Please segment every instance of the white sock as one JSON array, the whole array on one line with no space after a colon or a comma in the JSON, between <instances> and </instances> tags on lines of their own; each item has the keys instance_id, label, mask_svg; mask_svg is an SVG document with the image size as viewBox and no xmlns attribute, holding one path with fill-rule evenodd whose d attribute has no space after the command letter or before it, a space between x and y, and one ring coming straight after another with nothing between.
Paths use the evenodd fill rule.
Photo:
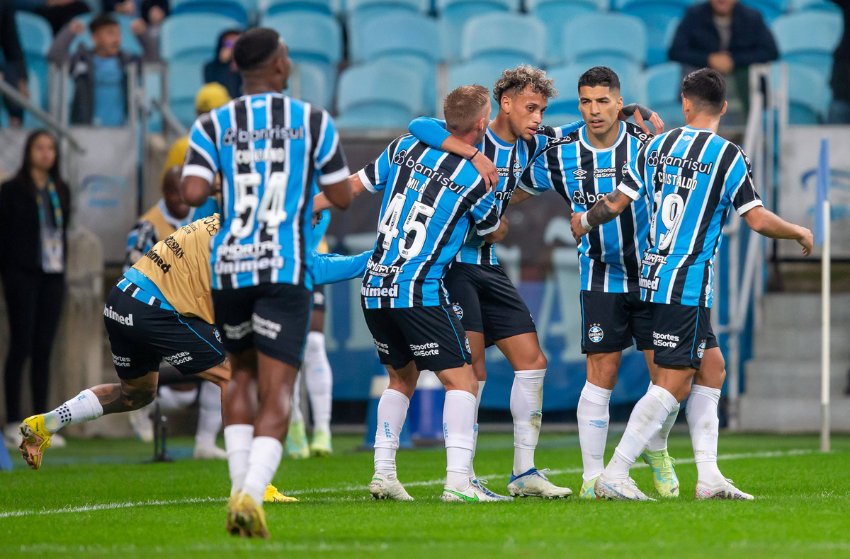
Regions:
<instances>
[{"instance_id":1,"label":"white sock","mask_svg":"<svg viewBox=\"0 0 850 559\"><path fill-rule=\"evenodd\" d=\"M233 424L225 427L223 431L227 456L229 472L232 484L231 494L234 494L242 489L249 466L249 461L254 429L253 425L249 424Z\"/></svg>"},{"instance_id":2,"label":"white sock","mask_svg":"<svg viewBox=\"0 0 850 559\"><path fill-rule=\"evenodd\" d=\"M587 481L601 474L604 468L604 453L606 445L609 425L609 403L612 390L603 388L586 381L578 403L577 417L579 437L583 466L583 480Z\"/></svg>"},{"instance_id":3,"label":"white sock","mask_svg":"<svg viewBox=\"0 0 850 559\"><path fill-rule=\"evenodd\" d=\"M249 464L243 487L243 491L252 497L255 503L262 505L266 487L273 479L280 462L283 448L281 442L274 437L260 436L253 439L250 450Z\"/></svg>"},{"instance_id":4,"label":"white sock","mask_svg":"<svg viewBox=\"0 0 850 559\"><path fill-rule=\"evenodd\" d=\"M693 384L686 408L686 414L692 441L696 466L698 471L698 480L713 486L723 482L724 478L718 467L717 457L719 422L718 415L718 405L722 390Z\"/></svg>"},{"instance_id":5,"label":"white sock","mask_svg":"<svg viewBox=\"0 0 850 559\"><path fill-rule=\"evenodd\" d=\"M67 401L52 411L45 414L45 427L50 433L54 433L68 425L81 423L99 418L103 415L103 409L97 396L89 389L85 389L73 398Z\"/></svg>"},{"instance_id":6,"label":"white sock","mask_svg":"<svg viewBox=\"0 0 850 559\"><path fill-rule=\"evenodd\" d=\"M447 458L447 475L446 486L458 490L463 490L468 487L470 479L469 465L471 462L473 446L473 432L475 421L476 396L468 392L460 390L450 390L446 392L443 415L443 425Z\"/></svg>"},{"instance_id":7,"label":"white sock","mask_svg":"<svg viewBox=\"0 0 850 559\"><path fill-rule=\"evenodd\" d=\"M510 408L513 416L514 432L514 455L513 474L518 475L534 468L534 453L538 442L542 418L543 384L546 370L537 370L515 371L514 380L511 391L510 400Z\"/></svg>"},{"instance_id":8,"label":"white sock","mask_svg":"<svg viewBox=\"0 0 850 559\"><path fill-rule=\"evenodd\" d=\"M303 423L304 419L301 406L301 395L303 372L303 367L302 370L297 373L295 381L293 385L290 417L289 424L298 423Z\"/></svg>"},{"instance_id":9,"label":"white sock","mask_svg":"<svg viewBox=\"0 0 850 559\"><path fill-rule=\"evenodd\" d=\"M649 440L661 427L663 423L677 402L674 396L667 390L659 386L651 386L648 391L636 404L631 414L625 431L620 442L616 448L612 459L603 472L604 478L624 480L628 477L630 468L646 447Z\"/></svg>"},{"instance_id":10,"label":"white sock","mask_svg":"<svg viewBox=\"0 0 850 559\"><path fill-rule=\"evenodd\" d=\"M478 415L479 410L484 387L486 381L478 381L478 389L476 397L476 402L474 422L473 433L473 441L472 456L470 460L470 466L469 468L470 478L475 479L476 477L474 470L474 460L477 447L478 437L479 432Z\"/></svg>"},{"instance_id":11,"label":"white sock","mask_svg":"<svg viewBox=\"0 0 850 559\"><path fill-rule=\"evenodd\" d=\"M677 401L677 403L663 423L661 428L656 434L652 436L647 445L646 450L653 452L667 450L667 440L680 410L680 405ZM650 382L650 387L654 385Z\"/></svg>"},{"instance_id":12,"label":"white sock","mask_svg":"<svg viewBox=\"0 0 850 559\"><path fill-rule=\"evenodd\" d=\"M330 432L330 427L332 407L332 387L333 383L332 372L325 348L325 335L321 332L309 332L305 348L304 362L302 368L311 406L314 431Z\"/></svg>"},{"instance_id":13,"label":"white sock","mask_svg":"<svg viewBox=\"0 0 850 559\"><path fill-rule=\"evenodd\" d=\"M193 404L197 396L197 389L193 389L186 391L175 390L168 386L163 386L159 388L157 397L161 411L170 411L184 408Z\"/></svg>"},{"instance_id":14,"label":"white sock","mask_svg":"<svg viewBox=\"0 0 850 559\"><path fill-rule=\"evenodd\" d=\"M391 479L396 479L396 455L399 445L399 437L405 421L409 405L409 399L402 393L393 389L386 389L379 400L377 418L377 427L374 446L375 450L374 460L375 472L380 473Z\"/></svg>"},{"instance_id":15,"label":"white sock","mask_svg":"<svg viewBox=\"0 0 850 559\"><path fill-rule=\"evenodd\" d=\"M222 424L221 395L221 389L214 382L204 381L200 387L198 423L196 432L195 441L195 446L215 446L217 436Z\"/></svg>"}]
</instances>

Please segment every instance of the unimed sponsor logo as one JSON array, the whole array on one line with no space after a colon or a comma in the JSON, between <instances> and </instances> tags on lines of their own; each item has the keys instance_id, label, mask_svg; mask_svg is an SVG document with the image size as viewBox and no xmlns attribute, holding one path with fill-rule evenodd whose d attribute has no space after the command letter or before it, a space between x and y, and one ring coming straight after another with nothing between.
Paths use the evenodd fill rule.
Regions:
<instances>
[{"instance_id":1,"label":"unimed sponsor logo","mask_svg":"<svg viewBox=\"0 0 850 559\"><path fill-rule=\"evenodd\" d=\"M171 264L166 263L152 248L146 253L146 257L150 259L153 263L163 271L163 273L168 273L171 268Z\"/></svg>"},{"instance_id":2,"label":"unimed sponsor logo","mask_svg":"<svg viewBox=\"0 0 850 559\"><path fill-rule=\"evenodd\" d=\"M361 286L361 295L364 297L379 297L398 298L398 285L396 283L390 287L373 287Z\"/></svg>"},{"instance_id":3,"label":"unimed sponsor logo","mask_svg":"<svg viewBox=\"0 0 850 559\"><path fill-rule=\"evenodd\" d=\"M653 291L658 291L660 282L660 278L658 277L652 279L640 277L639 280L639 284L640 288L641 288Z\"/></svg>"},{"instance_id":4,"label":"unimed sponsor logo","mask_svg":"<svg viewBox=\"0 0 850 559\"><path fill-rule=\"evenodd\" d=\"M114 310L112 306L105 306L104 309L103 314L105 317L117 322L122 325L133 326L133 314L131 313L126 316L120 314Z\"/></svg>"}]
</instances>

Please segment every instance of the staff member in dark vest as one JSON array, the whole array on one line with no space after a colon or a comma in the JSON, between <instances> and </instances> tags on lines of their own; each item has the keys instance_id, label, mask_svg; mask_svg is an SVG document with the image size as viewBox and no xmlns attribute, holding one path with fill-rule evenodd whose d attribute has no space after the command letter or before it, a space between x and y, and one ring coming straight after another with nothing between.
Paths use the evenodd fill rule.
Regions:
<instances>
[{"instance_id":1,"label":"staff member in dark vest","mask_svg":"<svg viewBox=\"0 0 850 559\"><path fill-rule=\"evenodd\" d=\"M25 363L31 359L31 390L34 410L47 409L50 352L57 330L64 298L68 219L71 213L69 188L59 175L59 156L56 142L52 135L43 130L35 130L27 138L21 167L14 177L0 186L0 275L2 279L11 336L4 371L6 413L4 434L7 444L20 443L19 423L23 416L21 412L21 384Z\"/></svg>"}]
</instances>

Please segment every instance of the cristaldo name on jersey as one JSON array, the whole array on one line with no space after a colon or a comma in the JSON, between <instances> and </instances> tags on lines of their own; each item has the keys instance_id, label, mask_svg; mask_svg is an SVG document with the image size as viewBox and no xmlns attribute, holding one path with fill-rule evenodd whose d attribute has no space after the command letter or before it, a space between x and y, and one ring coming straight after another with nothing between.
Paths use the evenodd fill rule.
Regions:
<instances>
[{"instance_id":1,"label":"cristaldo name on jersey","mask_svg":"<svg viewBox=\"0 0 850 559\"><path fill-rule=\"evenodd\" d=\"M662 171L658 171L655 176L655 183L661 185L668 185L677 188L681 188L689 190L694 190L696 187L698 182L696 178L683 176L684 175L672 174L666 173Z\"/></svg>"},{"instance_id":2,"label":"cristaldo name on jersey","mask_svg":"<svg viewBox=\"0 0 850 559\"><path fill-rule=\"evenodd\" d=\"M399 288L397 284L394 284L390 287L377 287L361 286L361 296L368 298L378 297L389 298L397 298L399 293Z\"/></svg>"},{"instance_id":3,"label":"cristaldo name on jersey","mask_svg":"<svg viewBox=\"0 0 850 559\"><path fill-rule=\"evenodd\" d=\"M303 127L293 128L278 126L271 127L253 130L248 130L229 128L225 131L222 140L222 144L226 146L237 144L246 144L264 140L277 140L281 141L290 140L303 140L305 133Z\"/></svg>"},{"instance_id":4,"label":"cristaldo name on jersey","mask_svg":"<svg viewBox=\"0 0 850 559\"><path fill-rule=\"evenodd\" d=\"M242 245L238 244L227 245L223 244L219 246L216 253L218 260L237 260L245 258L256 258L271 253L276 253L280 251L281 246L273 241L264 241L256 243Z\"/></svg>"},{"instance_id":5,"label":"cristaldo name on jersey","mask_svg":"<svg viewBox=\"0 0 850 559\"><path fill-rule=\"evenodd\" d=\"M234 261L216 261L214 268L215 273L219 275L232 274L247 272L252 272L271 269L282 269L284 266L284 257L277 255L274 256Z\"/></svg>"},{"instance_id":6,"label":"cristaldo name on jersey","mask_svg":"<svg viewBox=\"0 0 850 559\"><path fill-rule=\"evenodd\" d=\"M675 157L667 154L659 154L658 150L654 150L648 155L646 163L648 166L657 167L664 165L697 172L710 175L714 162L703 162L695 159L679 157Z\"/></svg>"},{"instance_id":7,"label":"cristaldo name on jersey","mask_svg":"<svg viewBox=\"0 0 850 559\"><path fill-rule=\"evenodd\" d=\"M441 171L430 168L416 161L416 159L408 155L407 150L402 150L397 153L393 159L394 164L408 168L419 174L424 176L428 179L437 181L440 185L448 188L454 192L459 192L463 191L464 187L452 181L450 177Z\"/></svg>"},{"instance_id":8,"label":"cristaldo name on jersey","mask_svg":"<svg viewBox=\"0 0 850 559\"><path fill-rule=\"evenodd\" d=\"M235 150L234 159L237 164L249 164L253 162L261 162L284 163L286 152L284 148L274 148L268 147L263 149L243 150Z\"/></svg>"},{"instance_id":9,"label":"cristaldo name on jersey","mask_svg":"<svg viewBox=\"0 0 850 559\"><path fill-rule=\"evenodd\" d=\"M660 283L660 278L657 277L653 279L645 278L641 277L639 280L639 288L645 289L653 291L658 291Z\"/></svg>"},{"instance_id":10,"label":"cristaldo name on jersey","mask_svg":"<svg viewBox=\"0 0 850 559\"><path fill-rule=\"evenodd\" d=\"M384 277L401 273L403 267L394 265L389 266L377 263L370 259L367 263L367 270L374 276Z\"/></svg>"}]
</instances>

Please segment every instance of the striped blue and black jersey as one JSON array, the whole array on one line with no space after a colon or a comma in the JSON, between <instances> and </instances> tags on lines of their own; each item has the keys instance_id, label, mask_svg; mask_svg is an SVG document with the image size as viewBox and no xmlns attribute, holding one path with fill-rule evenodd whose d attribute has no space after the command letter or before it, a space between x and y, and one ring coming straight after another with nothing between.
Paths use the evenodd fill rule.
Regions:
<instances>
[{"instance_id":1,"label":"striped blue and black jersey","mask_svg":"<svg viewBox=\"0 0 850 559\"><path fill-rule=\"evenodd\" d=\"M497 230L500 221L494 193L487 191L485 183L472 164L457 156L429 147L409 134L393 141L376 161L366 166L358 175L365 187L372 192L383 191L383 197L374 252L368 263L361 290L363 308L403 308L448 305L448 299L443 283L444 274L459 251L471 228L483 236Z\"/></svg>"},{"instance_id":2,"label":"striped blue and black jersey","mask_svg":"<svg viewBox=\"0 0 850 559\"><path fill-rule=\"evenodd\" d=\"M527 140L519 139L514 143L508 143L502 140L488 127L481 143L476 147L497 166L499 178L498 184L494 191L499 216L504 215L514 191L518 184L523 173L537 155L545 149L549 142L567 135L584 124L583 120L560 127L541 127L538 134ZM471 231L456 260L468 264L476 264L499 265L494 245L485 241L477 232ZM424 118L420 118L413 121L409 127L411 132L421 140L432 146L440 146L448 134L445 130L440 130L440 121ZM442 133L434 134L435 128Z\"/></svg>"},{"instance_id":3,"label":"striped blue and black jersey","mask_svg":"<svg viewBox=\"0 0 850 559\"><path fill-rule=\"evenodd\" d=\"M753 186L749 160L740 147L708 130L686 127L672 130L649 141L630 164L629 171L618 189L634 200L648 197L651 218L648 248L644 255L640 283L643 300L652 302L711 307L713 296L713 261L721 240L721 232L731 206L741 215L762 203Z\"/></svg>"},{"instance_id":4,"label":"striped blue and black jersey","mask_svg":"<svg viewBox=\"0 0 850 559\"><path fill-rule=\"evenodd\" d=\"M644 142L650 139L638 126L620 121L618 138L612 147L603 150L593 147L588 138L585 126L561 139L552 142L524 173L520 187L531 194L538 194L553 189L569 203L573 212L586 211L604 196L613 191L622 180L630 160L636 157ZM578 247L582 290L616 293L638 292L642 254L647 247L649 224L649 207L647 199L640 199L630 206L615 220L594 229L582 238Z\"/></svg>"},{"instance_id":5,"label":"striped blue and black jersey","mask_svg":"<svg viewBox=\"0 0 850 559\"><path fill-rule=\"evenodd\" d=\"M310 269L313 243L311 221L314 184L335 184L347 178L349 172L333 121L325 110L280 94L268 93L241 97L199 118L192 127L184 174L198 176L212 183L217 172L222 176L222 228L211 244L212 289L240 288L270 283L282 283L312 287Z\"/></svg>"}]
</instances>

